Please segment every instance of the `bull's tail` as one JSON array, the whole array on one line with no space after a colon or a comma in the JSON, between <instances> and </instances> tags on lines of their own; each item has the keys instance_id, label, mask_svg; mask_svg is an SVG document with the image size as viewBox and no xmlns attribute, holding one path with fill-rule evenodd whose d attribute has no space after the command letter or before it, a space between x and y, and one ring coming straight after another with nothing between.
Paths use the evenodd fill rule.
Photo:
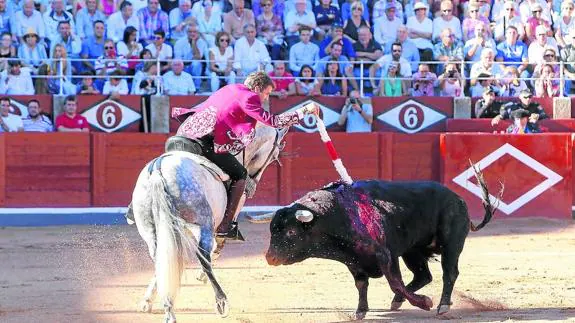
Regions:
<instances>
[{"instance_id":1,"label":"bull's tail","mask_svg":"<svg viewBox=\"0 0 575 323\"><path fill-rule=\"evenodd\" d=\"M479 185L480 185L482 192L482 202L485 212L484 217L482 221L479 225L475 226L472 221L470 224L470 229L474 232L478 231L482 228L488 223L489 223L498 207L499 201L494 206L491 202L491 200L487 185L485 182L483 175L480 169L474 164L470 160L470 163L474 171L475 176ZM500 201L503 194L504 188L503 184L501 184L501 189L498 196L498 200Z\"/></svg>"},{"instance_id":2,"label":"bull's tail","mask_svg":"<svg viewBox=\"0 0 575 323\"><path fill-rule=\"evenodd\" d=\"M173 196L169 193L165 179L159 170L154 170L150 177L152 204L152 208L156 221L157 243L155 266L155 273L157 281L157 286L158 294L164 303L173 305L180 288L180 284L184 266L185 257L189 255L189 246L198 246L186 231L186 225L184 220L179 216L179 212L175 204Z\"/></svg>"}]
</instances>

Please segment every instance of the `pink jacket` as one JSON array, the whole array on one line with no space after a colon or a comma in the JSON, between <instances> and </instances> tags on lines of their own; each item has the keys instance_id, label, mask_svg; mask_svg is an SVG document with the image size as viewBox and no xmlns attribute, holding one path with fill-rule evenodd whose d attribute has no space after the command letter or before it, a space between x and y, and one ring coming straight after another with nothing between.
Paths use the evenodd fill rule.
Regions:
<instances>
[{"instance_id":1,"label":"pink jacket","mask_svg":"<svg viewBox=\"0 0 575 323\"><path fill-rule=\"evenodd\" d=\"M228 152L235 155L243 150L255 138L255 128L257 121L276 128L286 127L298 123L303 116L295 112L288 112L278 115L273 115L262 108L260 99L258 94L249 90L246 86L239 84L232 84L224 87L214 93L196 109L174 108L171 117L176 118L187 113L196 112L184 121L177 131L177 135L193 139L200 138L209 134L214 134L214 152L219 153Z\"/></svg>"}]
</instances>

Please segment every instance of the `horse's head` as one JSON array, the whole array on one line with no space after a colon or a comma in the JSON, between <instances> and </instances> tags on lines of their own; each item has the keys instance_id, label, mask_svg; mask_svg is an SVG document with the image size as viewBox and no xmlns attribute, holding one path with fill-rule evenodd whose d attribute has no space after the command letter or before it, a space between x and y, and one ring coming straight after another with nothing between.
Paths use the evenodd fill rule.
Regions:
<instances>
[{"instance_id":1,"label":"horse's head","mask_svg":"<svg viewBox=\"0 0 575 323\"><path fill-rule=\"evenodd\" d=\"M279 154L284 147L283 139L288 132L290 128L275 129L258 123L256 130L256 135L253 142L247 146L244 152L245 157L240 154L236 157L243 163L245 159L245 167L250 177L256 177L258 181L264 170L269 164L278 159Z\"/></svg>"}]
</instances>

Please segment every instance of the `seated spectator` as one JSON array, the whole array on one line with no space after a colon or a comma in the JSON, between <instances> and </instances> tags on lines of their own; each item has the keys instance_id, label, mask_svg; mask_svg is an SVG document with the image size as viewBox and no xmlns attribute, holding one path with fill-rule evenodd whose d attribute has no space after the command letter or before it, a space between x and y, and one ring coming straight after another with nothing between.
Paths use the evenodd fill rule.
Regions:
<instances>
[{"instance_id":1,"label":"seated spectator","mask_svg":"<svg viewBox=\"0 0 575 323\"><path fill-rule=\"evenodd\" d=\"M120 10L110 15L107 21L107 38L112 40L117 43L123 39L124 34L127 27L133 27L136 31L140 27L138 17L134 12L135 10L131 1L123 0L120 6Z\"/></svg>"},{"instance_id":2,"label":"seated spectator","mask_svg":"<svg viewBox=\"0 0 575 323\"><path fill-rule=\"evenodd\" d=\"M42 113L39 101L35 99L33 99L27 102L28 112L28 116L22 119L23 125L23 130L26 132L43 132L41 133L53 132L54 130L52 122L48 116Z\"/></svg>"},{"instance_id":3,"label":"seated spectator","mask_svg":"<svg viewBox=\"0 0 575 323\"><path fill-rule=\"evenodd\" d=\"M194 77L194 85L196 89L199 89L202 81L201 77L203 73L203 66L205 58L205 55L208 51L208 42L202 38L195 23L193 23L187 27L187 37L179 39L175 45L175 53L174 58L184 61L186 66L185 71ZM170 67L162 69L168 71ZM163 46L169 46L168 44Z\"/></svg>"},{"instance_id":4,"label":"seated spectator","mask_svg":"<svg viewBox=\"0 0 575 323\"><path fill-rule=\"evenodd\" d=\"M284 22L285 22L284 26L286 30L285 39L289 48L299 40L299 32L300 28L306 26L309 30L313 30L317 27L314 15L312 11L307 9L306 0L295 0L295 10L291 11L286 14Z\"/></svg>"},{"instance_id":5,"label":"seated spectator","mask_svg":"<svg viewBox=\"0 0 575 323\"><path fill-rule=\"evenodd\" d=\"M542 7L543 13L542 11L542 16L546 21L551 21L550 8L547 4L545 0L525 0L518 4L519 8L519 16L524 24L527 24L528 19L532 16L532 10L536 4L540 4Z\"/></svg>"},{"instance_id":6,"label":"seated spectator","mask_svg":"<svg viewBox=\"0 0 575 323\"><path fill-rule=\"evenodd\" d=\"M90 70L95 71L94 63L95 65L95 59L96 59L104 54L104 44L105 40L104 38L105 26L104 22L100 21L94 21L94 36L90 37L83 41L82 50L80 56L84 59L82 68L82 70Z\"/></svg>"},{"instance_id":7,"label":"seated spectator","mask_svg":"<svg viewBox=\"0 0 575 323\"><path fill-rule=\"evenodd\" d=\"M414 6L415 12L415 16L408 18L406 26L408 29L408 33L409 37L418 48L421 61L433 61L433 45L431 41L432 33L432 21L427 16L427 6L421 2L417 2Z\"/></svg>"},{"instance_id":8,"label":"seated spectator","mask_svg":"<svg viewBox=\"0 0 575 323\"><path fill-rule=\"evenodd\" d=\"M139 58L143 48L141 43L137 42L137 31L133 26L128 26L125 30L122 40L116 43L117 54L126 58L127 59L128 69L130 72L130 74L133 74Z\"/></svg>"},{"instance_id":9,"label":"seated spectator","mask_svg":"<svg viewBox=\"0 0 575 323\"><path fill-rule=\"evenodd\" d=\"M368 27L361 27L358 34L358 41L354 45L354 50L356 53L356 61L363 63L363 77L368 78L369 76L369 72L373 63L383 56L383 52L380 45L373 40L371 32ZM355 79L360 78L361 72L361 67L357 64L353 70L352 86L357 89L353 84L353 83L357 83ZM363 85L371 89L372 87L371 82L367 83Z\"/></svg>"},{"instance_id":10,"label":"seated spectator","mask_svg":"<svg viewBox=\"0 0 575 323\"><path fill-rule=\"evenodd\" d=\"M72 34L71 26L68 21L61 21L58 25L58 35L56 39L51 42L49 54L54 53L54 47L59 44L63 44L67 53L68 57L72 60L79 59L82 48L82 40L78 37ZM74 61L71 65L72 69L72 73L76 74L78 70L80 70L82 66L81 61Z\"/></svg>"},{"instance_id":11,"label":"seated spectator","mask_svg":"<svg viewBox=\"0 0 575 323\"><path fill-rule=\"evenodd\" d=\"M463 96L463 90L465 86L465 80L459 72L455 63L446 64L444 73L439 76L438 78L440 94L441 97L459 97Z\"/></svg>"},{"instance_id":12,"label":"seated spectator","mask_svg":"<svg viewBox=\"0 0 575 323\"><path fill-rule=\"evenodd\" d=\"M517 68L512 66L505 67L503 76L501 80L501 96L506 97L514 97L518 95L522 91L528 88L525 81L521 80L519 72Z\"/></svg>"},{"instance_id":13,"label":"seated spectator","mask_svg":"<svg viewBox=\"0 0 575 323\"><path fill-rule=\"evenodd\" d=\"M11 100L7 97L2 97L0 100L0 132L19 132L23 131L23 122L21 117L17 115L10 113L11 107Z\"/></svg>"},{"instance_id":14,"label":"seated spectator","mask_svg":"<svg viewBox=\"0 0 575 323\"><path fill-rule=\"evenodd\" d=\"M104 47L104 52L102 56L98 57L95 63L95 67L96 75L103 76L108 76L117 69L120 69L124 71L127 70L128 66L127 62L124 56L120 55L117 55L114 42L111 40L106 40Z\"/></svg>"},{"instance_id":15,"label":"seated spectator","mask_svg":"<svg viewBox=\"0 0 575 323\"><path fill-rule=\"evenodd\" d=\"M178 7L166 12L169 12L169 25L171 26L170 31L170 37L174 42L186 36L186 28L192 23L197 23L194 18L192 14L192 5L191 0L178 0Z\"/></svg>"},{"instance_id":16,"label":"seated spectator","mask_svg":"<svg viewBox=\"0 0 575 323\"><path fill-rule=\"evenodd\" d=\"M543 60L543 55L545 51L545 48L550 47L554 48L555 52L558 52L558 48L555 39L547 37L547 28L541 25L536 28L536 39L529 45L528 50L528 58L530 63L535 64Z\"/></svg>"},{"instance_id":17,"label":"seated spectator","mask_svg":"<svg viewBox=\"0 0 575 323\"><path fill-rule=\"evenodd\" d=\"M86 95L96 95L100 94L100 93L96 87L95 88L94 79L95 73L92 71L86 71L81 74L81 82L77 87L77 94Z\"/></svg>"},{"instance_id":18,"label":"seated spectator","mask_svg":"<svg viewBox=\"0 0 575 323\"><path fill-rule=\"evenodd\" d=\"M9 61L9 73L0 75L0 94L15 95L34 95L35 92L31 76L30 69L26 67L22 68L22 64L17 60L15 61Z\"/></svg>"},{"instance_id":19,"label":"seated spectator","mask_svg":"<svg viewBox=\"0 0 575 323\"><path fill-rule=\"evenodd\" d=\"M346 133L370 132L373 121L373 112L372 105L370 104L363 103L361 99L358 91L351 91L349 96L342 110L337 124L341 126L346 125Z\"/></svg>"},{"instance_id":20,"label":"seated spectator","mask_svg":"<svg viewBox=\"0 0 575 323\"><path fill-rule=\"evenodd\" d=\"M342 23L341 17L339 9L331 4L333 2L330 0L320 0L319 2L320 4L313 9L314 14L316 23L318 27L319 38L323 39L330 30L332 25L336 23Z\"/></svg>"},{"instance_id":21,"label":"seated spectator","mask_svg":"<svg viewBox=\"0 0 575 323\"><path fill-rule=\"evenodd\" d=\"M475 62L480 60L481 53L484 48L490 48L497 53L497 46L494 40L492 39L487 31L487 27L483 24L475 24L475 37L468 40L465 44L463 48L464 57L466 61ZM527 49L525 48L525 54Z\"/></svg>"},{"instance_id":22,"label":"seated spectator","mask_svg":"<svg viewBox=\"0 0 575 323\"><path fill-rule=\"evenodd\" d=\"M399 78L403 77L399 71L399 63L394 61L390 63L387 69L387 75L382 75L381 81L379 83L379 87L374 93L374 95L384 96L391 97L397 97L407 95L407 90L405 86L406 83Z\"/></svg>"},{"instance_id":23,"label":"seated spectator","mask_svg":"<svg viewBox=\"0 0 575 323\"><path fill-rule=\"evenodd\" d=\"M492 125L498 124L500 120L505 119L510 119L511 113L516 110L521 109L525 109L530 113L529 122L535 123L541 120L549 118L546 113L539 103L532 101L532 92L528 89L521 91L519 97L519 102L510 102L502 106L500 114L492 119Z\"/></svg>"},{"instance_id":24,"label":"seated spectator","mask_svg":"<svg viewBox=\"0 0 575 323\"><path fill-rule=\"evenodd\" d=\"M81 39L85 39L94 35L94 27L93 22L98 20L106 22L107 17L102 11L98 9L98 0L85 0L86 7L82 8L75 14L76 24L76 36Z\"/></svg>"},{"instance_id":25,"label":"seated spectator","mask_svg":"<svg viewBox=\"0 0 575 323\"><path fill-rule=\"evenodd\" d=\"M166 12L162 11L159 7L159 0L148 0L148 5L137 12L137 16L139 21L139 25L138 29L140 37L140 41L146 46L155 42L156 38L156 31L161 30L163 33L164 37L169 34L169 18Z\"/></svg>"},{"instance_id":26,"label":"seated spectator","mask_svg":"<svg viewBox=\"0 0 575 323\"><path fill-rule=\"evenodd\" d=\"M17 58L17 50L12 41L12 34L8 32L3 32L0 37L0 73L8 69L8 58Z\"/></svg>"},{"instance_id":27,"label":"seated spectator","mask_svg":"<svg viewBox=\"0 0 575 323\"><path fill-rule=\"evenodd\" d=\"M524 109L519 109L512 112L511 117L514 123L506 129L506 133L513 134L539 133L542 132L541 131L537 123L529 122L530 112Z\"/></svg>"},{"instance_id":28,"label":"seated spectator","mask_svg":"<svg viewBox=\"0 0 575 323\"><path fill-rule=\"evenodd\" d=\"M46 37L52 42L56 40L58 36L58 24L62 21L66 21L70 23L72 30L75 30L74 17L72 14L64 10L64 0L52 0L51 5L51 10L47 10L43 15L43 19L46 27Z\"/></svg>"},{"instance_id":29,"label":"seated spectator","mask_svg":"<svg viewBox=\"0 0 575 323\"><path fill-rule=\"evenodd\" d=\"M279 97L277 98L284 99L289 96L297 94L296 93L295 81L292 74L286 71L286 67L285 63L281 61L274 62L274 70L268 74L273 80L275 86L274 91L270 92L270 96Z\"/></svg>"},{"instance_id":30,"label":"seated spectator","mask_svg":"<svg viewBox=\"0 0 575 323\"><path fill-rule=\"evenodd\" d=\"M12 30L13 34L17 37L20 43L24 42L23 37L30 29L36 31L39 39L38 42L43 42L46 36L45 23L43 19L42 15L39 11L35 10L35 5L34 0L24 0L22 3L22 10L17 11L14 15L12 20L13 24Z\"/></svg>"},{"instance_id":31,"label":"seated spectator","mask_svg":"<svg viewBox=\"0 0 575 323\"><path fill-rule=\"evenodd\" d=\"M23 38L24 42L20 46L18 50L18 58L20 58L23 66L28 67L33 74L37 73L38 67L47 60L46 50L44 46L38 43L39 39L38 35L34 29L30 28L26 33Z\"/></svg>"},{"instance_id":32,"label":"seated spectator","mask_svg":"<svg viewBox=\"0 0 575 323\"><path fill-rule=\"evenodd\" d=\"M245 9L245 5L244 0L233 0L233 10L223 15L223 30L230 34L232 38L232 43L234 43L241 38L245 36L245 25L255 25L255 18L252 11L249 9Z\"/></svg>"},{"instance_id":33,"label":"seated spectator","mask_svg":"<svg viewBox=\"0 0 575 323\"><path fill-rule=\"evenodd\" d=\"M212 0L212 13L222 18L223 13L231 11L231 4L230 6L230 10L223 11L225 5L230 3L226 0L227 1L217 0ZM199 21L205 9L203 1L192 1L192 15ZM220 19L220 28L222 28L221 23ZM252 6L255 0L252 0Z\"/></svg>"},{"instance_id":34,"label":"seated spectator","mask_svg":"<svg viewBox=\"0 0 575 323\"><path fill-rule=\"evenodd\" d=\"M100 0L101 4L102 11L107 17L117 11L119 2L114 0ZM142 0L134 0L134 4L138 2ZM143 3L142 6L144 5Z\"/></svg>"},{"instance_id":35,"label":"seated spectator","mask_svg":"<svg viewBox=\"0 0 575 323\"><path fill-rule=\"evenodd\" d=\"M157 30L154 34L154 41L148 44L145 48L151 52L153 58L157 59L161 61L161 68L162 72L169 70L169 66L167 61L173 58L173 50L171 46L166 41L166 34L161 30ZM197 27L195 27L196 31L197 33ZM203 51L201 54L203 55Z\"/></svg>"},{"instance_id":36,"label":"seated spectator","mask_svg":"<svg viewBox=\"0 0 575 323\"><path fill-rule=\"evenodd\" d=\"M397 37L397 41L394 43L389 43L385 44L384 51L384 55L392 54L392 48L393 44L398 43L401 45L401 57L405 58L411 65L411 69L412 73L417 71L419 66L420 58L419 51L417 47L408 37L408 32L407 27L403 26L398 27Z\"/></svg>"},{"instance_id":37,"label":"seated spectator","mask_svg":"<svg viewBox=\"0 0 575 323\"><path fill-rule=\"evenodd\" d=\"M385 11L385 15L378 18L374 18L374 37L376 42L382 46L389 43L396 41L398 28L403 25L403 20L397 17L396 12L396 6L395 1L389 2L384 1L386 4Z\"/></svg>"},{"instance_id":38,"label":"seated spectator","mask_svg":"<svg viewBox=\"0 0 575 323\"><path fill-rule=\"evenodd\" d=\"M61 132L89 132L89 124L86 118L80 114L77 114L77 100L75 95L71 95L66 97L63 109L65 111L57 117L56 116L55 125L56 131Z\"/></svg>"},{"instance_id":39,"label":"seated spectator","mask_svg":"<svg viewBox=\"0 0 575 323\"><path fill-rule=\"evenodd\" d=\"M434 96L434 88L437 84L437 77L435 73L430 72L430 68L428 64L420 64L419 71L412 76L413 84L412 96Z\"/></svg>"},{"instance_id":40,"label":"seated spectator","mask_svg":"<svg viewBox=\"0 0 575 323\"><path fill-rule=\"evenodd\" d=\"M575 29L572 29L569 34L569 38L572 38L568 45L562 48L560 53L561 61L564 61L563 67L563 71L565 79L565 88L564 90L567 95L569 95L572 88L572 84L575 79Z\"/></svg>"},{"instance_id":41,"label":"seated spectator","mask_svg":"<svg viewBox=\"0 0 575 323\"><path fill-rule=\"evenodd\" d=\"M340 66L337 62L328 63L325 73L320 77L319 84L320 90L322 95L337 96L347 96L347 79L343 77L343 75L340 70Z\"/></svg>"},{"instance_id":42,"label":"seated spectator","mask_svg":"<svg viewBox=\"0 0 575 323\"><path fill-rule=\"evenodd\" d=\"M340 44L332 45L331 55L320 59L316 65L316 71L318 75L325 74L327 66L330 62L337 62L339 65L339 69L340 73L346 77L350 81L350 85L355 89L359 89L357 82L354 77L353 72L353 67L350 63L350 60L346 57L342 55L342 48Z\"/></svg>"},{"instance_id":43,"label":"seated spectator","mask_svg":"<svg viewBox=\"0 0 575 323\"><path fill-rule=\"evenodd\" d=\"M463 46L460 41L456 40L455 36L450 28L447 28L442 31L441 36L441 42L437 43L434 47L433 52L433 57L435 61L443 62L443 64L438 64L434 69L439 73L443 73L445 66L444 64L448 62L462 61L464 57L463 56Z\"/></svg>"},{"instance_id":44,"label":"seated spectator","mask_svg":"<svg viewBox=\"0 0 575 323\"><path fill-rule=\"evenodd\" d=\"M126 95L129 93L128 82L123 78L125 74L123 70L119 69L114 70L109 76L109 80L105 82L102 93L104 95L110 95L114 97L121 95Z\"/></svg>"},{"instance_id":45,"label":"seated spectator","mask_svg":"<svg viewBox=\"0 0 575 323\"><path fill-rule=\"evenodd\" d=\"M546 97L554 97L558 96L559 92L559 80L555 79L556 77L553 66L548 64L544 64L541 69L541 73L538 79L536 79L534 83L535 87L535 96L543 98Z\"/></svg>"},{"instance_id":46,"label":"seated spectator","mask_svg":"<svg viewBox=\"0 0 575 323\"><path fill-rule=\"evenodd\" d=\"M151 54L150 50L146 49L143 49L140 55L140 62L136 65L135 70L135 76L139 72L143 71L145 63L150 62L153 60L152 54Z\"/></svg>"},{"instance_id":47,"label":"seated spectator","mask_svg":"<svg viewBox=\"0 0 575 323\"><path fill-rule=\"evenodd\" d=\"M497 55L496 60L499 62L503 62L505 66L511 66L516 67L522 78L528 78L530 74L527 69L528 67L528 51L527 47L523 42L518 40L518 33L516 27L510 25L507 29L505 36L505 40L497 45Z\"/></svg>"},{"instance_id":48,"label":"seated spectator","mask_svg":"<svg viewBox=\"0 0 575 323\"><path fill-rule=\"evenodd\" d=\"M468 11L468 16L463 20L462 27L462 33L463 41L466 42L470 39L475 38L475 26L478 24L482 24L485 26L489 26L490 24L489 20L483 16L479 15L479 7L475 5L470 5Z\"/></svg>"},{"instance_id":49,"label":"seated spectator","mask_svg":"<svg viewBox=\"0 0 575 323\"><path fill-rule=\"evenodd\" d=\"M162 78L163 90L164 95L193 95L196 91L195 83L192 77L188 72L184 72L184 64L181 60L177 59L172 61L171 66L171 70L164 74Z\"/></svg>"},{"instance_id":50,"label":"seated spectator","mask_svg":"<svg viewBox=\"0 0 575 323\"><path fill-rule=\"evenodd\" d=\"M144 64L144 70L135 76L132 88L132 94L143 95L152 95L158 93L158 89L161 85L161 78L158 74L157 66L155 62L148 62Z\"/></svg>"},{"instance_id":51,"label":"seated spectator","mask_svg":"<svg viewBox=\"0 0 575 323\"><path fill-rule=\"evenodd\" d=\"M52 61L50 71L51 78L48 79L48 85L50 93L53 94L67 95L76 94L76 86L72 82L72 65L70 60L68 59L66 49L63 44L59 44L54 47L52 54Z\"/></svg>"},{"instance_id":52,"label":"seated spectator","mask_svg":"<svg viewBox=\"0 0 575 323\"><path fill-rule=\"evenodd\" d=\"M298 76L297 74L303 65L308 65L312 66L319 61L319 48L315 43L310 42L311 34L311 30L306 25L300 29L299 38L300 36L300 41L292 46L289 52L289 67L291 71L294 75Z\"/></svg>"},{"instance_id":53,"label":"seated spectator","mask_svg":"<svg viewBox=\"0 0 575 323\"><path fill-rule=\"evenodd\" d=\"M281 47L284 41L283 28L283 24L280 16L274 14L272 10L272 0L264 0L260 3L263 9L263 13L256 17L257 36L259 40L263 42L271 55L272 60L278 60L283 59L281 56Z\"/></svg>"},{"instance_id":54,"label":"seated spectator","mask_svg":"<svg viewBox=\"0 0 575 323\"><path fill-rule=\"evenodd\" d=\"M370 28L370 25L367 19L362 16L364 12L366 12L364 4L361 1L357 0L352 3L351 8L351 16L345 21L343 30L344 34L344 37L348 38L352 43L358 42L358 34L359 28L366 26L366 27Z\"/></svg>"},{"instance_id":55,"label":"seated spectator","mask_svg":"<svg viewBox=\"0 0 575 323\"><path fill-rule=\"evenodd\" d=\"M481 72L477 77L477 81L470 89L470 95L473 97L477 97L481 96L484 91L488 88L492 89L497 93L495 94L500 94L500 90L495 84L495 80L492 75L488 72Z\"/></svg>"},{"instance_id":56,"label":"seated spectator","mask_svg":"<svg viewBox=\"0 0 575 323\"><path fill-rule=\"evenodd\" d=\"M536 39L535 33L535 29L540 25L545 26L547 30L547 37L553 37L553 32L551 28L551 24L543 18L542 13L543 9L540 3L534 3L531 7L532 16L528 18L525 27L526 31L526 35L525 40L527 45Z\"/></svg>"},{"instance_id":57,"label":"seated spectator","mask_svg":"<svg viewBox=\"0 0 575 323\"><path fill-rule=\"evenodd\" d=\"M268 71L268 66L271 62L271 59L264 43L255 38L256 34L255 24L244 26L244 36L236 42L234 50L234 67L237 76L243 77L257 70L261 70Z\"/></svg>"},{"instance_id":58,"label":"seated spectator","mask_svg":"<svg viewBox=\"0 0 575 323\"><path fill-rule=\"evenodd\" d=\"M352 17L354 9L353 10L353 6L356 1L360 1L362 5L364 10L362 10L362 17L365 21L369 21L370 17L369 17L368 2L367 0L348 0L346 1L340 2L341 4L341 13L342 21L345 21L344 22L348 20Z\"/></svg>"},{"instance_id":59,"label":"seated spectator","mask_svg":"<svg viewBox=\"0 0 575 323\"><path fill-rule=\"evenodd\" d=\"M356 56L353 47L354 44L346 37L344 37L343 30L343 26L339 23L335 23L331 29L331 34L326 35L326 36L320 43L320 54L319 54L321 58L325 57L331 54L332 45L336 43L340 43L343 47L343 55L347 57L351 58Z\"/></svg>"},{"instance_id":60,"label":"seated spectator","mask_svg":"<svg viewBox=\"0 0 575 323\"><path fill-rule=\"evenodd\" d=\"M201 34L208 44L208 47L213 47L218 45L215 42L215 37L217 33L223 30L222 25L222 16L220 11L214 9L212 0L204 0L198 2L202 2L203 6L202 14L197 16L198 31Z\"/></svg>"},{"instance_id":61,"label":"seated spectator","mask_svg":"<svg viewBox=\"0 0 575 323\"><path fill-rule=\"evenodd\" d=\"M412 77L412 72L410 64L406 59L402 57L402 46L399 42L395 42L397 43L392 44L392 50L391 54L384 55L380 58L371 66L370 71L370 79L375 80L380 78L379 75L387 75L387 70L390 64L394 62L398 63L399 67L399 74L403 77ZM408 87L406 83L410 81L404 81L404 86ZM375 87L379 84L371 84Z\"/></svg>"},{"instance_id":62,"label":"seated spectator","mask_svg":"<svg viewBox=\"0 0 575 323\"><path fill-rule=\"evenodd\" d=\"M562 2L561 7L561 12L557 20L558 21L554 21L555 34L555 38L559 47L563 48L571 44L573 40L569 37L571 31L575 30L575 18L573 14L575 6L572 0L567 0Z\"/></svg>"},{"instance_id":63,"label":"seated spectator","mask_svg":"<svg viewBox=\"0 0 575 323\"><path fill-rule=\"evenodd\" d=\"M496 78L500 78L503 73L501 66L497 63L494 63L494 51L489 48L485 48L481 53L480 61L477 62L472 65L470 73L470 85L473 86L477 83L477 78L479 74L483 73L487 73ZM498 84L498 82L495 83Z\"/></svg>"},{"instance_id":64,"label":"seated spectator","mask_svg":"<svg viewBox=\"0 0 575 323\"><path fill-rule=\"evenodd\" d=\"M395 6L395 15L402 23L404 20L404 13L403 6L401 1L393 0L378 0L373 3L372 18L375 26L375 20L385 15L389 4ZM394 41L395 39L391 40Z\"/></svg>"},{"instance_id":65,"label":"seated spectator","mask_svg":"<svg viewBox=\"0 0 575 323\"><path fill-rule=\"evenodd\" d=\"M502 107L502 102L496 100L496 93L495 89L491 87L486 87L482 94L482 98L478 100L475 104L474 114L475 118L489 118L491 119L499 115Z\"/></svg>"},{"instance_id":66,"label":"seated spectator","mask_svg":"<svg viewBox=\"0 0 575 323\"><path fill-rule=\"evenodd\" d=\"M453 5L452 1L447 0L443 0L440 5L441 15L433 20L433 29L432 40L435 44L442 40L442 34L445 29L450 29L454 37L454 42L462 42L463 39L462 34L462 30L461 23L459 19L453 15Z\"/></svg>"},{"instance_id":67,"label":"seated spectator","mask_svg":"<svg viewBox=\"0 0 575 323\"><path fill-rule=\"evenodd\" d=\"M319 83L315 75L315 72L312 67L308 65L304 65L298 74L299 76L295 81L296 87L296 91L297 95L304 96L316 96L321 94L320 87Z\"/></svg>"},{"instance_id":68,"label":"seated spectator","mask_svg":"<svg viewBox=\"0 0 575 323\"><path fill-rule=\"evenodd\" d=\"M234 84L236 79L236 75L233 69L234 55L233 51L230 45L231 37L227 32L219 32L216 36L216 42L219 46L210 48L209 53L209 57L210 67L209 65L211 91L214 92L218 90L221 86L222 81L224 81L228 84Z\"/></svg>"},{"instance_id":69,"label":"seated spectator","mask_svg":"<svg viewBox=\"0 0 575 323\"><path fill-rule=\"evenodd\" d=\"M507 29L511 26L515 27L518 34L518 40L522 41L525 36L525 28L523 23L520 17L516 15L514 2L506 1L503 6L504 6L503 12L502 16L495 21L495 26L493 36L494 40L498 43L504 40Z\"/></svg>"}]
</instances>

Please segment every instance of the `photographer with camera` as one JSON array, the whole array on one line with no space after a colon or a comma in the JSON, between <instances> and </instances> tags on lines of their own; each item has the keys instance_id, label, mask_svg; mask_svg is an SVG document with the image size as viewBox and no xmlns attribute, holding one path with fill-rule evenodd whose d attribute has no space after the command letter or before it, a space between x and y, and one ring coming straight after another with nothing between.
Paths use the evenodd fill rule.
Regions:
<instances>
[{"instance_id":1,"label":"photographer with camera","mask_svg":"<svg viewBox=\"0 0 575 323\"><path fill-rule=\"evenodd\" d=\"M354 90L355 91L351 91L350 95L342 109L340 117L337 124L341 126L346 125L346 132L350 133L357 132L371 132L371 127L373 120L372 104L363 103L359 97L359 92Z\"/></svg>"},{"instance_id":2,"label":"photographer with camera","mask_svg":"<svg viewBox=\"0 0 575 323\"><path fill-rule=\"evenodd\" d=\"M438 77L440 93L440 96L453 97L458 97L463 96L464 81L458 71L457 66L454 62L446 64L444 73Z\"/></svg>"}]
</instances>

